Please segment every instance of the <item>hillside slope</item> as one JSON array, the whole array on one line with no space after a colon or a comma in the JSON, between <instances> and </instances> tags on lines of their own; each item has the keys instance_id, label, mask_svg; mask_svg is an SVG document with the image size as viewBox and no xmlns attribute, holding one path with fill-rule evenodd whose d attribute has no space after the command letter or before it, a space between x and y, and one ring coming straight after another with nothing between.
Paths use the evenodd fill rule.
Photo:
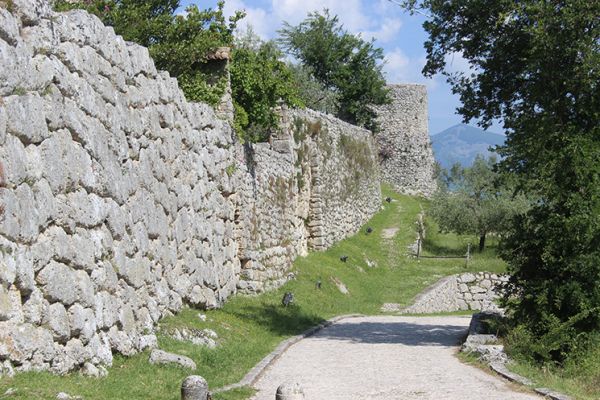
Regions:
<instances>
[{"instance_id":1,"label":"hillside slope","mask_svg":"<svg viewBox=\"0 0 600 400\"><path fill-rule=\"evenodd\" d=\"M480 154L488 157L491 153L488 148L504 144L505 136L498 134L485 131L481 129L463 124L458 124L443 131L431 136L433 150L435 158L442 166L447 169L451 167L454 163L458 162L464 166L470 166L477 155Z\"/></svg>"}]
</instances>

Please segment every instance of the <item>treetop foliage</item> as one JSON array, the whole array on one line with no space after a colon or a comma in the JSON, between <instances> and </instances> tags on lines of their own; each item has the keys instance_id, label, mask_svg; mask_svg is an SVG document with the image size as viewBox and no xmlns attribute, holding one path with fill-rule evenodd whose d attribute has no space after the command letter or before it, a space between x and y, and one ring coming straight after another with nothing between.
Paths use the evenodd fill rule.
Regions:
<instances>
[{"instance_id":1,"label":"treetop foliage","mask_svg":"<svg viewBox=\"0 0 600 400\"><path fill-rule=\"evenodd\" d=\"M361 37L348 33L341 24L337 16L330 16L329 11L324 9L323 14L316 12L310 13L306 19L295 27L285 23L283 28L279 31L280 37L278 41L285 51L299 60L326 89L335 93L339 106L336 115L353 123L372 129L376 128L375 114L371 107L372 105L388 103L389 99L382 71L384 57L382 49L375 47L373 41L365 41Z\"/></svg>"},{"instance_id":2,"label":"treetop foliage","mask_svg":"<svg viewBox=\"0 0 600 400\"><path fill-rule=\"evenodd\" d=\"M487 234L492 232L502 234L507 231L513 219L527 210L529 201L524 195L514 195L514 188L511 182L503 181L495 169L496 161L494 156L486 160L478 155L471 167L463 168L458 163L453 166L449 172L443 170L440 188L434 196L431 208L432 215L436 220L443 231L455 232L459 234L471 234L478 235L480 239L479 250L483 250Z\"/></svg>"}]
</instances>

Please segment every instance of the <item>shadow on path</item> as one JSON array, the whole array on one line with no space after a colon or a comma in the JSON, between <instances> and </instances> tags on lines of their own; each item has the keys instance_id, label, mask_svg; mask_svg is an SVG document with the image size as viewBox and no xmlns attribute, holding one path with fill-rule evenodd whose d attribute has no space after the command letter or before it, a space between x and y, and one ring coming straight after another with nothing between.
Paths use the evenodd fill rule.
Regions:
<instances>
[{"instance_id":1,"label":"shadow on path","mask_svg":"<svg viewBox=\"0 0 600 400\"><path fill-rule=\"evenodd\" d=\"M348 341L353 343L376 344L400 344L410 346L454 346L459 345L461 341L467 333L469 327L456 325L433 325L417 324L405 322L360 322L358 323L342 323L336 324L317 333L314 337L315 340L335 340Z\"/></svg>"}]
</instances>

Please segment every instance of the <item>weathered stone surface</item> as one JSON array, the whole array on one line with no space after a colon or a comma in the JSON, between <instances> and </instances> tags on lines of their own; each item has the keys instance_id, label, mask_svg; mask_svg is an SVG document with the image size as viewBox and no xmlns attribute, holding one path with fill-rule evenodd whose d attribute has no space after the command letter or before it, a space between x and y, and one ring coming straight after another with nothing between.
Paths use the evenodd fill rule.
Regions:
<instances>
[{"instance_id":1,"label":"weathered stone surface","mask_svg":"<svg viewBox=\"0 0 600 400\"><path fill-rule=\"evenodd\" d=\"M200 376L193 376L193 375L185 378L182 383L181 388L181 400L207 400L209 396L208 384L204 378Z\"/></svg>"},{"instance_id":2,"label":"weathered stone surface","mask_svg":"<svg viewBox=\"0 0 600 400\"><path fill-rule=\"evenodd\" d=\"M4 8L0 8L0 39L1 39L12 45L16 45L19 34L19 22L8 10Z\"/></svg>"},{"instance_id":3,"label":"weathered stone surface","mask_svg":"<svg viewBox=\"0 0 600 400\"><path fill-rule=\"evenodd\" d=\"M276 288L294 277L289 270L294 259L311 249L322 250L353 233L379 209L381 204L376 144L370 132L321 113L281 108L281 129L273 134L272 141L246 148L236 141L231 125L219 117L209 105L188 103L174 78L157 71L147 49L124 41L95 16L80 10L54 14L47 0L13 0L11 9L0 7L0 202L4 208L0 224L0 320L0 358L20 370L49 370L61 374L83 367L84 374L102 373L101 365L112 363L112 350L128 355L157 344L153 329L161 317L179 311L184 304L215 309L237 291L255 293ZM216 339L205 332L199 342L212 347Z\"/></svg>"},{"instance_id":4,"label":"weathered stone surface","mask_svg":"<svg viewBox=\"0 0 600 400\"><path fill-rule=\"evenodd\" d=\"M494 289L500 287L507 278L504 276L497 276L494 278L489 274L476 275L468 273L450 276L442 279L427 289L415 299L414 304L402 311L408 313L422 313L445 312L464 310L485 310L496 311L500 309L496 303L502 292Z\"/></svg>"},{"instance_id":5,"label":"weathered stone surface","mask_svg":"<svg viewBox=\"0 0 600 400\"><path fill-rule=\"evenodd\" d=\"M301 400L305 399L304 391L300 384L296 383L288 382L290 383L284 383L280 385L277 389L276 394L276 400Z\"/></svg>"},{"instance_id":6,"label":"weathered stone surface","mask_svg":"<svg viewBox=\"0 0 600 400\"><path fill-rule=\"evenodd\" d=\"M43 328L39 328L27 323L21 324L16 324L8 322L0 322L0 358L8 359L16 363L21 364L28 360L33 356L34 352L45 362L51 361L54 357L56 353L54 347L52 334L47 330Z\"/></svg>"},{"instance_id":7,"label":"weathered stone surface","mask_svg":"<svg viewBox=\"0 0 600 400\"><path fill-rule=\"evenodd\" d=\"M20 139L26 145L30 143L38 144L49 136L49 132L45 121L43 101L38 94L29 93L21 96L9 96L3 100L5 105L8 117L7 126L7 131Z\"/></svg>"},{"instance_id":8,"label":"weathered stone surface","mask_svg":"<svg viewBox=\"0 0 600 400\"><path fill-rule=\"evenodd\" d=\"M49 326L52 331L53 335L55 341L62 343L66 343L70 337L69 319L65 307L60 303L55 303L50 305L48 312L48 322Z\"/></svg>"},{"instance_id":9,"label":"weathered stone surface","mask_svg":"<svg viewBox=\"0 0 600 400\"><path fill-rule=\"evenodd\" d=\"M427 90L425 85L407 84L388 86L392 100L390 104L374 107L377 115L377 120L381 127L380 131L376 134L378 150L381 162L381 173L384 180L392 185L396 191L412 194L431 196L437 188L434 172L434 159L429 137L428 120Z\"/></svg>"},{"instance_id":10,"label":"weathered stone surface","mask_svg":"<svg viewBox=\"0 0 600 400\"><path fill-rule=\"evenodd\" d=\"M196 329L190 329L183 328L179 329L175 329L169 332L169 336L176 340L183 341L189 341L197 345L204 346L211 348L215 348L217 345L216 339L218 339L218 335L213 330L207 329L200 330Z\"/></svg>"},{"instance_id":11,"label":"weathered stone surface","mask_svg":"<svg viewBox=\"0 0 600 400\"><path fill-rule=\"evenodd\" d=\"M151 364L176 364L184 368L187 368L195 370L196 369L196 365L194 361L187 357L171 353L156 349L151 352L149 360Z\"/></svg>"}]
</instances>

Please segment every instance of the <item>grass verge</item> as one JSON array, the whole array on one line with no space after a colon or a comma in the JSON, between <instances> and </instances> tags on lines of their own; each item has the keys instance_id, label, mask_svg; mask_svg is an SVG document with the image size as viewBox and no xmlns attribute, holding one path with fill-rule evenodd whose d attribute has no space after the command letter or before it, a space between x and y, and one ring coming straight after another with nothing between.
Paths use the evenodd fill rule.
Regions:
<instances>
[{"instance_id":1,"label":"grass verge","mask_svg":"<svg viewBox=\"0 0 600 400\"><path fill-rule=\"evenodd\" d=\"M496 259L492 243L486 252L474 254L467 268L461 259L415 259L407 255L407 246L415 240L415 222L422 207L427 208L426 200L397 194L384 187L384 197L390 196L394 201L383 204L383 209L355 235L337 244L325 252L312 253L295 261L293 270L298 277L278 290L252 297L236 296L229 300L222 309L205 312L187 308L175 316L164 319L160 325L161 329L180 327L213 329L219 336L219 346L214 350L184 342L179 342L159 334L159 345L162 349L191 357L199 366L193 373L205 377L212 389L237 382L258 362L286 338L297 334L333 316L352 313L378 314L382 303L397 303L407 306L419 292L442 277L455 273L485 271L504 273L504 264ZM129 357L116 356L108 377L100 379L85 378L76 373L62 377L44 373L22 373L13 378L0 380L0 397L8 387L18 389L13 399L53 399L60 390L87 399L143 399L178 400L181 381L192 371L169 366L156 366L148 364L148 352ZM474 244L476 239L439 234L434 226L430 223L425 251L429 253L460 253L468 241ZM248 398L252 393L251 389L245 388L213 396L217 400L239 400ZM295 303L288 308L281 307L281 298L286 291L294 292ZM344 296L333 283L334 278L344 283L350 293ZM398 228L396 235L390 239L382 239L382 230ZM208 315L205 322L198 318L199 311ZM341 255L349 256L347 262L340 262ZM366 234L366 226L373 228L373 233ZM316 288L316 281L322 281L321 289ZM367 261L376 263L376 267L370 267Z\"/></svg>"},{"instance_id":2,"label":"grass verge","mask_svg":"<svg viewBox=\"0 0 600 400\"><path fill-rule=\"evenodd\" d=\"M535 387L542 387L549 388L569 396L575 400L596 400L600 399L600 347L596 347L584 355L581 355L568 360L562 368L554 367L542 367L530 363L517 361L512 362L508 367L511 371L528 378L533 382Z\"/></svg>"}]
</instances>

